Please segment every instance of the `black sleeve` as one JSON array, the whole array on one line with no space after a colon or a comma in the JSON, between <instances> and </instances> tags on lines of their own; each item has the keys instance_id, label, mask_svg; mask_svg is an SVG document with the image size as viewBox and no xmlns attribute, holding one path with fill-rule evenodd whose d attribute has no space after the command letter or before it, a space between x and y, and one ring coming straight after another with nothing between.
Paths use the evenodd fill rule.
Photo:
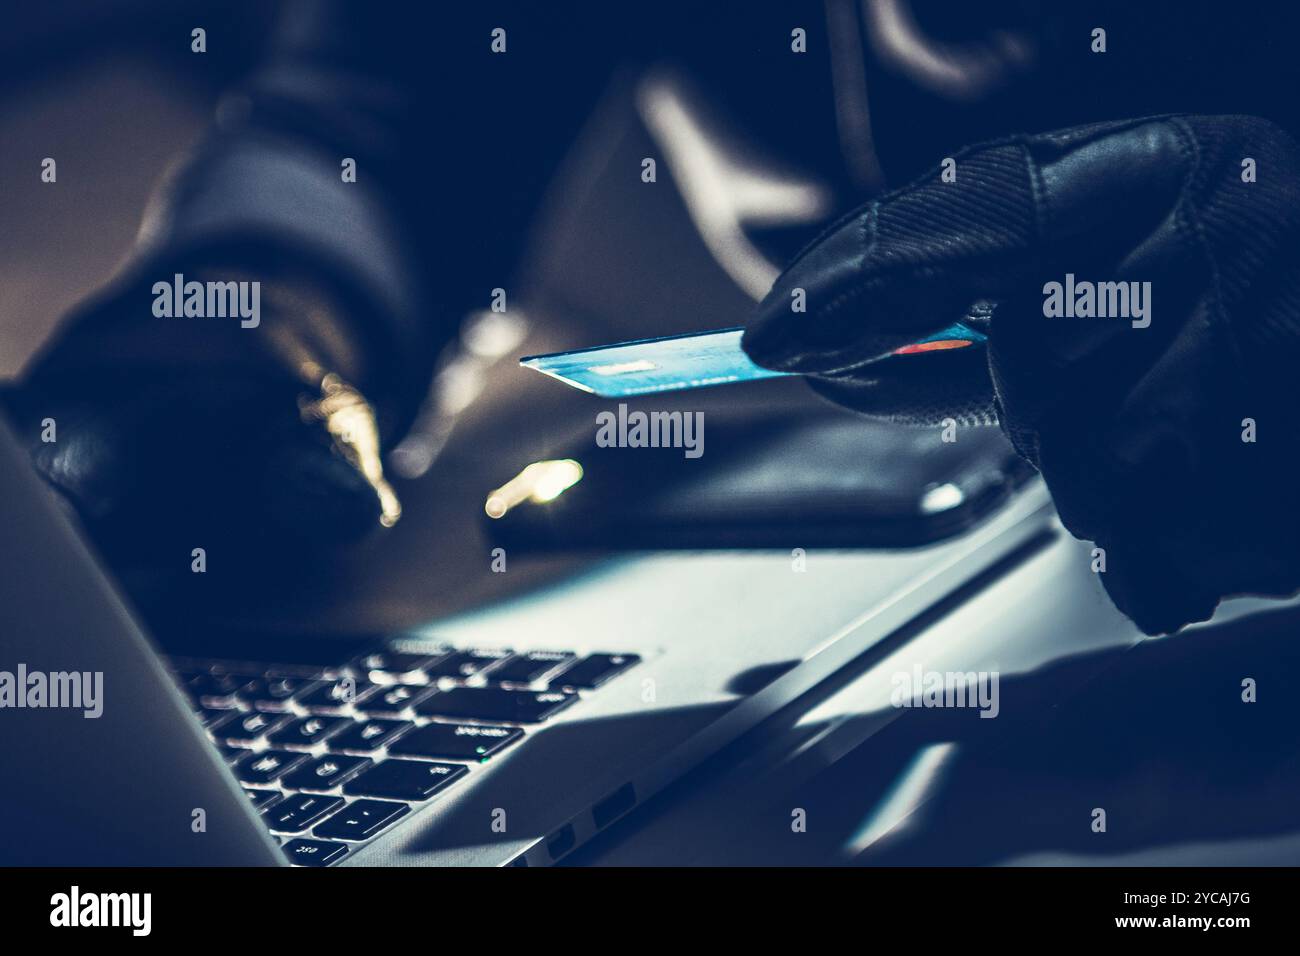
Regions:
<instances>
[{"instance_id":1,"label":"black sleeve","mask_svg":"<svg viewBox=\"0 0 1300 956\"><path fill-rule=\"evenodd\" d=\"M467 306L487 303L492 287L504 286L545 183L607 81L613 60L626 47L592 39L590 14L521 4L489 4L456 11L449 5L346 0L295 0L286 5L263 62L242 87L224 97L211 130L154 202L137 255L121 280L84 310L82 319L120 310L123 301L149 302L142 288L174 271L231 270L299 291L304 283L326 300L356 353L341 366L377 407L385 434L403 432L426 392L433 364ZM493 52L493 30L505 29L505 53ZM355 162L355 181L344 181L344 161Z\"/></svg>"}]
</instances>

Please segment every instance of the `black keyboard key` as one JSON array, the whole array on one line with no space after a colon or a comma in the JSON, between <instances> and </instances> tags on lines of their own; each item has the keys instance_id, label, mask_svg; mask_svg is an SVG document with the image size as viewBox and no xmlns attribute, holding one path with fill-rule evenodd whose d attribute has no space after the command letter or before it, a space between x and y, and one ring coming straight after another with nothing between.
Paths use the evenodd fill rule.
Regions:
<instances>
[{"instance_id":1,"label":"black keyboard key","mask_svg":"<svg viewBox=\"0 0 1300 956\"><path fill-rule=\"evenodd\" d=\"M397 684L384 687L357 705L357 709L369 715L395 716L405 713L415 704L431 695L436 688L421 685Z\"/></svg>"},{"instance_id":2,"label":"black keyboard key","mask_svg":"<svg viewBox=\"0 0 1300 956\"><path fill-rule=\"evenodd\" d=\"M255 809L262 810L268 809L280 800L283 796L279 791L271 790L251 789L245 788L244 792L249 798Z\"/></svg>"},{"instance_id":3,"label":"black keyboard key","mask_svg":"<svg viewBox=\"0 0 1300 956\"><path fill-rule=\"evenodd\" d=\"M385 650L364 655L355 660L351 665L353 669L364 675L374 673L392 679L400 679L403 675L418 673L424 664L436 658L444 656L445 651L435 651L427 653L413 653Z\"/></svg>"},{"instance_id":4,"label":"black keyboard key","mask_svg":"<svg viewBox=\"0 0 1300 956\"><path fill-rule=\"evenodd\" d=\"M238 715L237 719L224 724L213 733L228 741L254 741L276 730L287 722L288 718L280 715L258 712L245 712Z\"/></svg>"},{"instance_id":5,"label":"black keyboard key","mask_svg":"<svg viewBox=\"0 0 1300 956\"><path fill-rule=\"evenodd\" d=\"M395 803L378 800L363 799L355 801L336 813L313 831L315 836L356 841L367 839L409 812L409 806L403 803Z\"/></svg>"},{"instance_id":6,"label":"black keyboard key","mask_svg":"<svg viewBox=\"0 0 1300 956\"><path fill-rule=\"evenodd\" d=\"M541 722L578 699L576 695L553 691L540 692L490 687L482 688L456 687L435 694L417 707L417 712L429 716L523 723Z\"/></svg>"},{"instance_id":7,"label":"black keyboard key","mask_svg":"<svg viewBox=\"0 0 1300 956\"><path fill-rule=\"evenodd\" d=\"M374 766L345 785L344 792L350 795L359 795L417 801L428 798L467 772L464 766L408 760L389 759Z\"/></svg>"},{"instance_id":8,"label":"black keyboard key","mask_svg":"<svg viewBox=\"0 0 1300 956\"><path fill-rule=\"evenodd\" d=\"M225 673L208 673L195 675L185 684L188 692L201 701L216 700L228 701L232 699L243 689L251 684L256 678L252 675L241 675Z\"/></svg>"},{"instance_id":9,"label":"black keyboard key","mask_svg":"<svg viewBox=\"0 0 1300 956\"><path fill-rule=\"evenodd\" d=\"M463 679L483 673L511 656L512 652L508 650L473 649L452 653L425 668L425 672L434 680L441 677Z\"/></svg>"},{"instance_id":10,"label":"black keyboard key","mask_svg":"<svg viewBox=\"0 0 1300 956\"><path fill-rule=\"evenodd\" d=\"M390 746L389 753L395 755L429 757L468 760L484 759L518 739L524 734L519 728L464 724L447 724L433 723L410 732Z\"/></svg>"},{"instance_id":11,"label":"black keyboard key","mask_svg":"<svg viewBox=\"0 0 1300 956\"><path fill-rule=\"evenodd\" d=\"M332 681L320 683L306 692L300 694L295 698L296 702L307 708L341 708L363 700L377 689L376 685L362 678L355 678L349 676Z\"/></svg>"},{"instance_id":12,"label":"black keyboard key","mask_svg":"<svg viewBox=\"0 0 1300 956\"><path fill-rule=\"evenodd\" d=\"M205 672L190 670L179 670L172 673L174 680L183 693L197 702L200 688L209 675Z\"/></svg>"},{"instance_id":13,"label":"black keyboard key","mask_svg":"<svg viewBox=\"0 0 1300 956\"><path fill-rule=\"evenodd\" d=\"M328 745L331 752L342 751L356 751L367 752L376 750L389 743L406 730L415 725L409 721L380 719L373 719L365 722L357 723L342 733L330 738Z\"/></svg>"},{"instance_id":14,"label":"black keyboard key","mask_svg":"<svg viewBox=\"0 0 1300 956\"><path fill-rule=\"evenodd\" d=\"M276 731L269 739L273 745L291 745L312 746L341 731L353 723L352 719L347 717L319 716L295 718L284 727Z\"/></svg>"},{"instance_id":15,"label":"black keyboard key","mask_svg":"<svg viewBox=\"0 0 1300 956\"><path fill-rule=\"evenodd\" d=\"M283 774L307 758L304 754L281 751L269 750L258 753L251 753L235 765L235 772L239 779L247 783L257 785L268 785L273 783Z\"/></svg>"},{"instance_id":16,"label":"black keyboard key","mask_svg":"<svg viewBox=\"0 0 1300 956\"><path fill-rule=\"evenodd\" d=\"M269 828L273 831L283 833L296 833L304 830L344 804L340 797L311 794L292 794L263 813Z\"/></svg>"},{"instance_id":17,"label":"black keyboard key","mask_svg":"<svg viewBox=\"0 0 1300 956\"><path fill-rule=\"evenodd\" d=\"M492 672L491 679L495 682L529 684L540 679L561 665L572 661L575 656L571 651L536 651L517 655Z\"/></svg>"},{"instance_id":18,"label":"black keyboard key","mask_svg":"<svg viewBox=\"0 0 1300 956\"><path fill-rule=\"evenodd\" d=\"M224 709L200 708L196 713L203 726L214 732L224 725L239 717L241 712L236 710Z\"/></svg>"},{"instance_id":19,"label":"black keyboard key","mask_svg":"<svg viewBox=\"0 0 1300 956\"><path fill-rule=\"evenodd\" d=\"M370 765L371 761L367 758L341 755L323 755L304 764L282 778L281 785L293 789L318 790L329 790Z\"/></svg>"},{"instance_id":20,"label":"black keyboard key","mask_svg":"<svg viewBox=\"0 0 1300 956\"><path fill-rule=\"evenodd\" d=\"M595 688L640 661L640 656L633 654L593 654L586 657L561 673L550 681L551 685L585 689Z\"/></svg>"},{"instance_id":21,"label":"black keyboard key","mask_svg":"<svg viewBox=\"0 0 1300 956\"><path fill-rule=\"evenodd\" d=\"M300 866L327 866L345 857L350 849L345 844L327 841L298 838L290 841L283 847L283 851L292 864Z\"/></svg>"},{"instance_id":22,"label":"black keyboard key","mask_svg":"<svg viewBox=\"0 0 1300 956\"><path fill-rule=\"evenodd\" d=\"M309 693L322 682L296 677L261 677L252 681L239 691L239 698L250 704L256 709L276 712L286 710L290 700L295 694L302 695Z\"/></svg>"},{"instance_id":23,"label":"black keyboard key","mask_svg":"<svg viewBox=\"0 0 1300 956\"><path fill-rule=\"evenodd\" d=\"M244 746L221 743L218 748L224 758L227 762L232 764L245 757L252 751Z\"/></svg>"}]
</instances>

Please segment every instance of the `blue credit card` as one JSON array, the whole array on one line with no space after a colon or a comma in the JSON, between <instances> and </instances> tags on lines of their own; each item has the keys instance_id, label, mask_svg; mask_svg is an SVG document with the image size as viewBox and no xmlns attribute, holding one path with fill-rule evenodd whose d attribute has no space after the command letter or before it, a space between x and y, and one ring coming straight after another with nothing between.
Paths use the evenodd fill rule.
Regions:
<instances>
[{"instance_id":1,"label":"blue credit card","mask_svg":"<svg viewBox=\"0 0 1300 956\"><path fill-rule=\"evenodd\" d=\"M578 389L603 397L619 398L786 376L792 373L772 371L753 364L741 347L743 327L626 342L593 348L523 358L519 362ZM985 342L985 335L958 322L942 331L898 350L893 354L904 355L963 347Z\"/></svg>"}]
</instances>

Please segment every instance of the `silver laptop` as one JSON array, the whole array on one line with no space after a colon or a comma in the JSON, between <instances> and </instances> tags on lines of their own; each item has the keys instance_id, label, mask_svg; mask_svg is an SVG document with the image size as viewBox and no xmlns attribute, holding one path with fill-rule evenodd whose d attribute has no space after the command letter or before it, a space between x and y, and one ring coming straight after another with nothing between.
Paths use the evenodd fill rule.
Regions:
<instances>
[{"instance_id":1,"label":"silver laptop","mask_svg":"<svg viewBox=\"0 0 1300 956\"><path fill-rule=\"evenodd\" d=\"M275 645L260 647L257 659L168 657L150 643L81 539L71 518L33 472L8 427L0 422L0 608L0 692L7 672L9 697L0 699L0 863L15 865L545 865L559 860L764 719L850 663L877 642L1043 532L1053 512L1040 484L1028 484L1007 506L958 539L906 551L813 552L799 573L786 552L649 554L608 561L593 572L363 648L324 665L277 657Z\"/></svg>"}]
</instances>

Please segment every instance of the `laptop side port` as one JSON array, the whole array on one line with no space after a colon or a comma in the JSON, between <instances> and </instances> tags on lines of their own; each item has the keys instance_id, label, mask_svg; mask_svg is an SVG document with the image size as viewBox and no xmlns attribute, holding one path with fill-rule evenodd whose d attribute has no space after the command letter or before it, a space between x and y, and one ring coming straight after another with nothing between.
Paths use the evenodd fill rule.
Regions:
<instances>
[{"instance_id":1,"label":"laptop side port","mask_svg":"<svg viewBox=\"0 0 1300 956\"><path fill-rule=\"evenodd\" d=\"M552 834L547 843L547 850L552 860L557 860L572 849L576 843L574 830L572 824L567 824Z\"/></svg>"},{"instance_id":2,"label":"laptop side port","mask_svg":"<svg viewBox=\"0 0 1300 956\"><path fill-rule=\"evenodd\" d=\"M592 810L593 820L597 830L603 829L629 811L636 805L637 799L633 784L629 781L593 805Z\"/></svg>"}]
</instances>

